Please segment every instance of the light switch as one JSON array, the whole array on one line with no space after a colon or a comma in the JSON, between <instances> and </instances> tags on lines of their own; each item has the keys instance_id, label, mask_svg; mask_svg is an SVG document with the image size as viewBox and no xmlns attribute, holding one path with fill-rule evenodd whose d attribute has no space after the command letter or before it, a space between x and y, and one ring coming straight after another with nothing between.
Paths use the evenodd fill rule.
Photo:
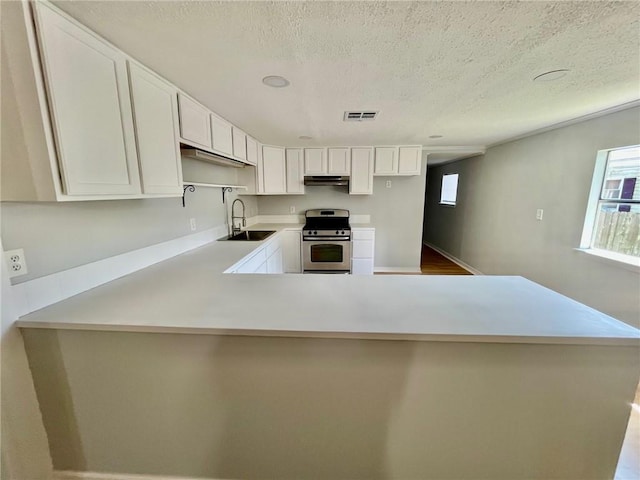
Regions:
<instances>
[{"instance_id":1,"label":"light switch","mask_svg":"<svg viewBox=\"0 0 640 480\"><path fill-rule=\"evenodd\" d=\"M391 188L391 180L387 180L386 183L386 188Z\"/></svg>"},{"instance_id":2,"label":"light switch","mask_svg":"<svg viewBox=\"0 0 640 480\"><path fill-rule=\"evenodd\" d=\"M536 215L536 219L540 221L543 219L543 209L537 209Z\"/></svg>"}]
</instances>

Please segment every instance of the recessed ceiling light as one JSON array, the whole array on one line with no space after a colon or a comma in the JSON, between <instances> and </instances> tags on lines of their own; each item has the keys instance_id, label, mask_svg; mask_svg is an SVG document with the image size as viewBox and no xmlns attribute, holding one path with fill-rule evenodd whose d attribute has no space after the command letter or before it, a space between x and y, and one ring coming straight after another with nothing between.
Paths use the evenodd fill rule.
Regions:
<instances>
[{"instance_id":1,"label":"recessed ceiling light","mask_svg":"<svg viewBox=\"0 0 640 480\"><path fill-rule=\"evenodd\" d=\"M297 137L301 140L312 140L312 137L310 136L304 135Z\"/></svg>"},{"instance_id":2,"label":"recessed ceiling light","mask_svg":"<svg viewBox=\"0 0 640 480\"><path fill-rule=\"evenodd\" d=\"M267 76L262 79L262 81L265 85L276 88L281 88L286 87L291 83L287 79L281 76L274 75L272 76Z\"/></svg>"},{"instance_id":3,"label":"recessed ceiling light","mask_svg":"<svg viewBox=\"0 0 640 480\"><path fill-rule=\"evenodd\" d=\"M436 139L441 138L444 136L442 135L430 135L429 138Z\"/></svg>"},{"instance_id":4,"label":"recessed ceiling light","mask_svg":"<svg viewBox=\"0 0 640 480\"><path fill-rule=\"evenodd\" d=\"M533 81L545 82L558 80L558 79L562 78L567 75L570 70L568 69L557 69L559 70L554 70L543 73L533 78Z\"/></svg>"}]
</instances>

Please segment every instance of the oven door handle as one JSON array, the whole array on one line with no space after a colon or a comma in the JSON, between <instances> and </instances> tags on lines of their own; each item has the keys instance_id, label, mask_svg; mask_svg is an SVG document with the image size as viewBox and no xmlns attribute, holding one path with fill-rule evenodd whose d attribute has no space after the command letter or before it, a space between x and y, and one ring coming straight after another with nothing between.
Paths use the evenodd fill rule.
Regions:
<instances>
[{"instance_id":1,"label":"oven door handle","mask_svg":"<svg viewBox=\"0 0 640 480\"><path fill-rule=\"evenodd\" d=\"M319 242L330 241L345 241L347 242L351 240L350 237L309 237L303 236L303 240L306 241L315 241Z\"/></svg>"}]
</instances>

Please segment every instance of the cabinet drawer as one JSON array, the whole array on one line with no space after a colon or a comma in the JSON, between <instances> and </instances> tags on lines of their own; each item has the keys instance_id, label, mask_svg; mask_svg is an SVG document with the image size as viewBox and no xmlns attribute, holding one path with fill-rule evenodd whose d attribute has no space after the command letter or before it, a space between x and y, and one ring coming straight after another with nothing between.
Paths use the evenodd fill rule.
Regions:
<instances>
[{"instance_id":1,"label":"cabinet drawer","mask_svg":"<svg viewBox=\"0 0 640 480\"><path fill-rule=\"evenodd\" d=\"M374 244L373 240L354 240L352 243L352 258L365 258L372 259L374 256Z\"/></svg>"},{"instance_id":2,"label":"cabinet drawer","mask_svg":"<svg viewBox=\"0 0 640 480\"><path fill-rule=\"evenodd\" d=\"M352 275L373 275L373 259L352 259Z\"/></svg>"},{"instance_id":3,"label":"cabinet drawer","mask_svg":"<svg viewBox=\"0 0 640 480\"><path fill-rule=\"evenodd\" d=\"M352 236L353 240L374 240L375 236L375 230L373 229L368 229L364 230L354 229L352 231Z\"/></svg>"}]
</instances>

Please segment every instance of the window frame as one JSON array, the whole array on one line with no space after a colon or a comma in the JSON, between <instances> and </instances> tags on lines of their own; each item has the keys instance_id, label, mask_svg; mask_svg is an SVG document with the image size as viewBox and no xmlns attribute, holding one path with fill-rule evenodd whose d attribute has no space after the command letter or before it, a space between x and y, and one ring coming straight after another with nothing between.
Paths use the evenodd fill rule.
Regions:
<instances>
[{"instance_id":1,"label":"window frame","mask_svg":"<svg viewBox=\"0 0 640 480\"><path fill-rule=\"evenodd\" d=\"M592 246L594 239L599 207L601 203L625 203L638 204L638 201L627 199L612 199L600 198L604 190L604 182L607 169L608 159L610 152L620 150L631 148L640 148L640 145L630 145L600 150L597 153L587 206L582 234L578 251L594 255L608 261L624 265L635 271L640 272L640 257L620 253L609 250L593 248Z\"/></svg>"},{"instance_id":2,"label":"window frame","mask_svg":"<svg viewBox=\"0 0 640 480\"><path fill-rule=\"evenodd\" d=\"M459 173L455 173L447 173L442 175L441 182L440 199L439 204L444 206L455 207L457 204L458 191L459 183ZM455 176L456 178L455 193L455 197L453 202L443 200L443 196L445 179L448 176Z\"/></svg>"}]
</instances>

